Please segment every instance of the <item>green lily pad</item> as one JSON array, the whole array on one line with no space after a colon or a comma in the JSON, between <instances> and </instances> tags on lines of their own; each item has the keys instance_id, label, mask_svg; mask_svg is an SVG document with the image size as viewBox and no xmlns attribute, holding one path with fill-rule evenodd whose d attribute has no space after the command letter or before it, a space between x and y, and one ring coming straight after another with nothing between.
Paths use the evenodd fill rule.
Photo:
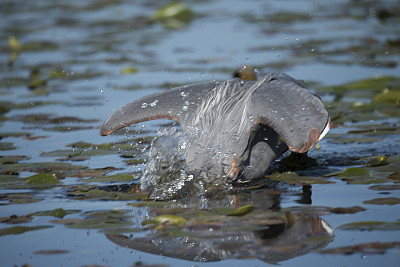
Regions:
<instances>
[{"instance_id":1,"label":"green lily pad","mask_svg":"<svg viewBox=\"0 0 400 267\"><path fill-rule=\"evenodd\" d=\"M352 168L347 168L342 172L336 175L338 177L345 177L362 176L368 176L371 174L369 170L365 168L357 167L350 167Z\"/></svg>"},{"instance_id":2,"label":"green lily pad","mask_svg":"<svg viewBox=\"0 0 400 267\"><path fill-rule=\"evenodd\" d=\"M321 184L331 184L336 182L331 181L326 178L322 177L301 176L298 175L294 172L286 172L284 173L274 173L276 174L265 176L269 179L275 180L278 181L282 181L289 184L298 185L302 185Z\"/></svg>"},{"instance_id":3,"label":"green lily pad","mask_svg":"<svg viewBox=\"0 0 400 267\"><path fill-rule=\"evenodd\" d=\"M369 187L370 190L385 191L400 190L400 185L396 184L392 185L377 185Z\"/></svg>"},{"instance_id":4,"label":"green lily pad","mask_svg":"<svg viewBox=\"0 0 400 267\"><path fill-rule=\"evenodd\" d=\"M396 222L390 223L392 222L372 221L365 221L363 222L357 222L345 224L338 227L337 229L345 230L349 230L370 231L377 230L382 231L391 231L400 230L400 222Z\"/></svg>"},{"instance_id":5,"label":"green lily pad","mask_svg":"<svg viewBox=\"0 0 400 267\"><path fill-rule=\"evenodd\" d=\"M98 182L102 183L119 182L131 181L137 179L137 177L136 177L131 174L124 174L120 173L122 174L118 174L103 176L96 177L82 180L82 181L89 182Z\"/></svg>"},{"instance_id":6,"label":"green lily pad","mask_svg":"<svg viewBox=\"0 0 400 267\"><path fill-rule=\"evenodd\" d=\"M340 214L352 214L363 211L365 211L367 210L359 206L352 206L354 207L349 207L345 208L341 207L331 208L330 211L331 213Z\"/></svg>"},{"instance_id":7,"label":"green lily pad","mask_svg":"<svg viewBox=\"0 0 400 267\"><path fill-rule=\"evenodd\" d=\"M227 216L243 216L249 213L253 210L253 206L251 205L247 205L240 207L233 211L228 213Z\"/></svg>"},{"instance_id":8,"label":"green lily pad","mask_svg":"<svg viewBox=\"0 0 400 267\"><path fill-rule=\"evenodd\" d=\"M23 204L34 203L42 201L42 199L37 198L36 199L34 194L24 193L13 193L9 194L1 194L0 196L0 200L5 201L9 201L6 203L1 203L0 205L6 205L19 204Z\"/></svg>"},{"instance_id":9,"label":"green lily pad","mask_svg":"<svg viewBox=\"0 0 400 267\"><path fill-rule=\"evenodd\" d=\"M29 222L33 220L33 214L32 213L22 216L12 215L9 217L0 217L0 223L14 224L18 224L25 223Z\"/></svg>"},{"instance_id":10,"label":"green lily pad","mask_svg":"<svg viewBox=\"0 0 400 267\"><path fill-rule=\"evenodd\" d=\"M29 231L32 231L44 229L50 228L53 226L16 226L12 227L0 229L0 236L22 234Z\"/></svg>"},{"instance_id":11,"label":"green lily pad","mask_svg":"<svg viewBox=\"0 0 400 267\"><path fill-rule=\"evenodd\" d=\"M183 27L187 25L191 21L193 17L193 13L185 4L178 2L175 2L168 4L154 12L151 18L153 20L160 21L166 28L173 29L178 29Z\"/></svg>"},{"instance_id":12,"label":"green lily pad","mask_svg":"<svg viewBox=\"0 0 400 267\"><path fill-rule=\"evenodd\" d=\"M99 211L94 211L86 212L82 215L86 217L83 221L79 221L76 223L67 224L66 227L70 228L87 229L107 229L124 228L132 225L131 219L132 215L129 215L130 210L101 210Z\"/></svg>"},{"instance_id":13,"label":"green lily pad","mask_svg":"<svg viewBox=\"0 0 400 267\"><path fill-rule=\"evenodd\" d=\"M14 164L20 162L18 161L27 160L31 158L27 156L26 156L11 155L9 156L0 156L0 164Z\"/></svg>"},{"instance_id":14,"label":"green lily pad","mask_svg":"<svg viewBox=\"0 0 400 267\"><path fill-rule=\"evenodd\" d=\"M65 210L61 208L56 209L52 210L44 211L37 212L33 215L38 216L52 216L58 218L62 218L66 216L66 215L73 214L81 212L80 210Z\"/></svg>"},{"instance_id":15,"label":"green lily pad","mask_svg":"<svg viewBox=\"0 0 400 267\"><path fill-rule=\"evenodd\" d=\"M72 189L68 191L69 196L73 197L74 199L83 200L90 199L113 200L123 201L130 200L146 200L148 196L148 192L142 192L134 193L124 192L108 191L92 188L87 189L83 189L83 187L82 187L78 189Z\"/></svg>"},{"instance_id":16,"label":"green lily pad","mask_svg":"<svg viewBox=\"0 0 400 267\"><path fill-rule=\"evenodd\" d=\"M121 73L125 75L130 74L134 74L138 72L138 69L137 68L127 67L126 68L122 68L121 71Z\"/></svg>"},{"instance_id":17,"label":"green lily pad","mask_svg":"<svg viewBox=\"0 0 400 267\"><path fill-rule=\"evenodd\" d=\"M350 255L354 253L362 253L362 255L369 254L383 254L388 249L400 247L400 242L370 242L372 243L367 243L357 244L353 246L346 246L320 250L317 252L324 254L339 254Z\"/></svg>"},{"instance_id":18,"label":"green lily pad","mask_svg":"<svg viewBox=\"0 0 400 267\"><path fill-rule=\"evenodd\" d=\"M27 183L32 185L45 186L49 186L59 184L60 182L54 173L39 173L28 178L26 182Z\"/></svg>"},{"instance_id":19,"label":"green lily pad","mask_svg":"<svg viewBox=\"0 0 400 267\"><path fill-rule=\"evenodd\" d=\"M152 224L157 226L161 224L168 224L173 225L182 226L186 223L186 219L182 218L182 217L170 214L164 214L166 215L162 215L158 216L151 220L146 220L142 222L142 225L145 225Z\"/></svg>"},{"instance_id":20,"label":"green lily pad","mask_svg":"<svg viewBox=\"0 0 400 267\"><path fill-rule=\"evenodd\" d=\"M398 91L388 90L390 89L385 88L381 93L375 96L372 100L373 103L377 103L387 105L391 105L396 107L400 107L400 92Z\"/></svg>"},{"instance_id":21,"label":"green lily pad","mask_svg":"<svg viewBox=\"0 0 400 267\"><path fill-rule=\"evenodd\" d=\"M10 150L14 150L18 148L14 146L13 143L7 142L0 142L0 151L3 150L3 151Z\"/></svg>"},{"instance_id":22,"label":"green lily pad","mask_svg":"<svg viewBox=\"0 0 400 267\"><path fill-rule=\"evenodd\" d=\"M365 201L362 203L366 204L381 205L395 205L400 204L400 198L392 197L388 197L386 198L377 198L370 200Z\"/></svg>"}]
</instances>

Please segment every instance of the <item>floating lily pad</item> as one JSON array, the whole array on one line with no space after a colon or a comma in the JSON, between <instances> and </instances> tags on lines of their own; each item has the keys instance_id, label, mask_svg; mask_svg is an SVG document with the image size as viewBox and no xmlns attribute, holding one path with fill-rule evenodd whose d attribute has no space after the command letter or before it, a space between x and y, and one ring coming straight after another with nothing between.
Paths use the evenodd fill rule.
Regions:
<instances>
[{"instance_id":1,"label":"floating lily pad","mask_svg":"<svg viewBox=\"0 0 400 267\"><path fill-rule=\"evenodd\" d=\"M14 164L19 162L20 161L27 160L31 158L27 156L9 155L11 156L0 156L0 163L3 164Z\"/></svg>"},{"instance_id":2,"label":"floating lily pad","mask_svg":"<svg viewBox=\"0 0 400 267\"><path fill-rule=\"evenodd\" d=\"M396 184L392 185L377 185L369 187L369 189L374 190L381 191L385 191L400 190L400 185Z\"/></svg>"},{"instance_id":3,"label":"floating lily pad","mask_svg":"<svg viewBox=\"0 0 400 267\"><path fill-rule=\"evenodd\" d=\"M2 194L0 195L0 199L2 202L0 205L6 205L19 204L23 204L34 203L42 201L42 199L37 198L36 199L34 194L24 193L13 193L9 194ZM8 202L3 202L3 201L7 201Z\"/></svg>"},{"instance_id":4,"label":"floating lily pad","mask_svg":"<svg viewBox=\"0 0 400 267\"><path fill-rule=\"evenodd\" d=\"M191 21L193 17L193 13L185 4L178 2L173 2L159 9L154 12L151 18L154 20L159 21L167 28L174 29L178 29L183 27L187 25Z\"/></svg>"},{"instance_id":5,"label":"floating lily pad","mask_svg":"<svg viewBox=\"0 0 400 267\"><path fill-rule=\"evenodd\" d=\"M136 177L131 174L116 174L112 175L102 176L86 179L82 181L87 182L98 182L102 183L119 182L131 181L136 179Z\"/></svg>"},{"instance_id":6,"label":"floating lily pad","mask_svg":"<svg viewBox=\"0 0 400 267\"><path fill-rule=\"evenodd\" d=\"M342 177L346 177L363 176L368 176L371 174L369 170L365 168L357 167L350 167L352 168L347 168L343 171L333 176Z\"/></svg>"},{"instance_id":7,"label":"floating lily pad","mask_svg":"<svg viewBox=\"0 0 400 267\"><path fill-rule=\"evenodd\" d=\"M65 210L61 208L59 208L57 209L45 211L37 212L33 215L38 216L52 216L58 218L62 218L66 216L66 215L73 214L81 212L80 210Z\"/></svg>"},{"instance_id":8,"label":"floating lily pad","mask_svg":"<svg viewBox=\"0 0 400 267\"><path fill-rule=\"evenodd\" d=\"M127 210L103 210L97 211L86 212L82 214L85 218L84 220L79 222L66 225L68 228L89 229L112 229L126 227L132 225L131 218L132 216L127 214L131 211Z\"/></svg>"},{"instance_id":9,"label":"floating lily pad","mask_svg":"<svg viewBox=\"0 0 400 267\"><path fill-rule=\"evenodd\" d=\"M69 251L67 250L55 249L51 249L53 250L44 250L34 251L34 254L37 255L51 255L62 254L69 253Z\"/></svg>"},{"instance_id":10,"label":"floating lily pad","mask_svg":"<svg viewBox=\"0 0 400 267\"><path fill-rule=\"evenodd\" d=\"M0 223L14 224L18 224L25 223L29 222L33 220L33 214L31 213L29 214L21 216L13 215L12 215L9 217L0 217Z\"/></svg>"},{"instance_id":11,"label":"floating lily pad","mask_svg":"<svg viewBox=\"0 0 400 267\"><path fill-rule=\"evenodd\" d=\"M331 213L342 214L352 214L363 211L365 211L367 210L359 206L352 206L354 207L349 207L345 208L341 207L331 208L330 211Z\"/></svg>"},{"instance_id":12,"label":"floating lily pad","mask_svg":"<svg viewBox=\"0 0 400 267\"><path fill-rule=\"evenodd\" d=\"M253 206L251 205L246 205L241 207L240 207L233 211L228 213L227 215L230 216L242 216L246 215L246 214L251 212L253 210Z\"/></svg>"},{"instance_id":13,"label":"floating lily pad","mask_svg":"<svg viewBox=\"0 0 400 267\"><path fill-rule=\"evenodd\" d=\"M73 198L81 200L90 199L113 200L117 200L121 201L126 200L146 200L148 196L148 192L138 193L121 192L113 191L107 191L93 188L85 189L81 189L72 189L68 191L69 196L73 197Z\"/></svg>"},{"instance_id":14,"label":"floating lily pad","mask_svg":"<svg viewBox=\"0 0 400 267\"><path fill-rule=\"evenodd\" d=\"M388 249L400 247L400 242L373 242L369 243L365 243L359 244L352 246L347 246L327 249L319 250L319 253L326 254L342 254L349 255L355 253L362 253L363 255L368 254L381 254L385 253Z\"/></svg>"},{"instance_id":15,"label":"floating lily pad","mask_svg":"<svg viewBox=\"0 0 400 267\"><path fill-rule=\"evenodd\" d=\"M50 228L53 226L16 226L12 227L0 229L0 236L22 234L29 231L41 230L42 229Z\"/></svg>"},{"instance_id":16,"label":"floating lily pad","mask_svg":"<svg viewBox=\"0 0 400 267\"><path fill-rule=\"evenodd\" d=\"M289 184L298 185L322 184L330 184L334 183L334 182L327 179L328 178L321 177L301 176L300 176L293 172L288 172L284 173L278 173L271 175L267 176L268 179L270 179L278 181L282 181Z\"/></svg>"},{"instance_id":17,"label":"floating lily pad","mask_svg":"<svg viewBox=\"0 0 400 267\"><path fill-rule=\"evenodd\" d=\"M186 219L182 218L182 217L170 214L165 214L167 215L162 215L158 216L151 220L146 220L142 222L142 225L146 225L151 224L158 226L162 224L168 224L173 225L182 226L186 223Z\"/></svg>"},{"instance_id":18,"label":"floating lily pad","mask_svg":"<svg viewBox=\"0 0 400 267\"><path fill-rule=\"evenodd\" d=\"M362 203L366 204L381 205L395 205L400 204L400 198L392 197L388 197L386 198L377 198L370 200L365 201Z\"/></svg>"},{"instance_id":19,"label":"floating lily pad","mask_svg":"<svg viewBox=\"0 0 400 267\"><path fill-rule=\"evenodd\" d=\"M390 223L391 222L373 221L366 221L364 222L358 222L345 224L338 227L338 229L345 230L349 230L370 231L377 230L382 231L389 231L400 230L400 222L396 222Z\"/></svg>"},{"instance_id":20,"label":"floating lily pad","mask_svg":"<svg viewBox=\"0 0 400 267\"><path fill-rule=\"evenodd\" d=\"M59 184L60 182L54 173L41 173L32 176L27 179L26 183L33 185L44 186L49 186Z\"/></svg>"},{"instance_id":21,"label":"floating lily pad","mask_svg":"<svg viewBox=\"0 0 400 267\"><path fill-rule=\"evenodd\" d=\"M3 150L3 151L8 150L14 150L18 148L14 146L13 143L7 142L0 142L0 151Z\"/></svg>"}]
</instances>

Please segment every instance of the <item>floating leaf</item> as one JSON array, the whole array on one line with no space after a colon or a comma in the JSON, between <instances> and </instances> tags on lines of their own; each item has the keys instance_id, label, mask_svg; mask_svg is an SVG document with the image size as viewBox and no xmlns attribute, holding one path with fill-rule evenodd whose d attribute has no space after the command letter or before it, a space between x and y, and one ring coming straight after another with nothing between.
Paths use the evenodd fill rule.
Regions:
<instances>
[{"instance_id":1,"label":"floating leaf","mask_svg":"<svg viewBox=\"0 0 400 267\"><path fill-rule=\"evenodd\" d=\"M390 89L386 88L381 93L375 96L372 100L373 103L377 103L387 105L391 105L396 107L400 107L400 92L398 91L388 90Z\"/></svg>"},{"instance_id":2,"label":"floating leaf","mask_svg":"<svg viewBox=\"0 0 400 267\"><path fill-rule=\"evenodd\" d=\"M331 213L342 214L353 214L359 212L367 210L359 206L352 206L354 207L349 207L345 208L341 207L331 208L330 211Z\"/></svg>"},{"instance_id":3,"label":"floating leaf","mask_svg":"<svg viewBox=\"0 0 400 267\"><path fill-rule=\"evenodd\" d=\"M240 207L233 211L227 214L227 216L242 216L246 215L246 214L251 212L253 210L253 206L251 205L247 205Z\"/></svg>"},{"instance_id":4,"label":"floating leaf","mask_svg":"<svg viewBox=\"0 0 400 267\"><path fill-rule=\"evenodd\" d=\"M386 156L377 156L371 159L367 162L367 166L373 167L382 166L389 164L389 162L387 162L387 158L389 158Z\"/></svg>"},{"instance_id":5,"label":"floating leaf","mask_svg":"<svg viewBox=\"0 0 400 267\"><path fill-rule=\"evenodd\" d=\"M115 182L120 182L131 181L137 179L131 174L116 174L112 175L102 176L86 179L81 181L88 182L100 182L104 183Z\"/></svg>"},{"instance_id":6,"label":"floating leaf","mask_svg":"<svg viewBox=\"0 0 400 267\"><path fill-rule=\"evenodd\" d=\"M152 16L152 19L160 21L166 28L177 29L181 28L187 25L191 21L193 17L193 13L185 4L178 2L173 2L155 11Z\"/></svg>"},{"instance_id":7,"label":"floating leaf","mask_svg":"<svg viewBox=\"0 0 400 267\"><path fill-rule=\"evenodd\" d=\"M31 158L27 156L25 156L11 155L9 156L0 156L0 163L3 164L14 164L20 162L18 161L27 160Z\"/></svg>"},{"instance_id":8,"label":"floating leaf","mask_svg":"<svg viewBox=\"0 0 400 267\"><path fill-rule=\"evenodd\" d=\"M54 173L42 173L31 176L27 179L26 183L33 185L47 186L54 185L60 183L60 181L59 181Z\"/></svg>"},{"instance_id":9,"label":"floating leaf","mask_svg":"<svg viewBox=\"0 0 400 267\"><path fill-rule=\"evenodd\" d=\"M21 234L30 231L40 230L43 229L50 228L53 226L16 226L12 227L0 229L0 236L8 235L12 235Z\"/></svg>"},{"instance_id":10,"label":"floating leaf","mask_svg":"<svg viewBox=\"0 0 400 267\"><path fill-rule=\"evenodd\" d=\"M365 201L362 203L366 204L381 205L395 205L400 204L400 198L393 197L389 197L387 198L377 198L370 200Z\"/></svg>"},{"instance_id":11,"label":"floating leaf","mask_svg":"<svg viewBox=\"0 0 400 267\"><path fill-rule=\"evenodd\" d=\"M67 215L82 212L79 210L65 210L61 208L59 208L57 209L45 211L37 212L33 215L38 216L52 216L58 218L62 218L66 216Z\"/></svg>"},{"instance_id":12,"label":"floating leaf","mask_svg":"<svg viewBox=\"0 0 400 267\"><path fill-rule=\"evenodd\" d=\"M347 168L342 172L335 176L340 177L344 177L361 176L368 176L370 175L370 171L368 169L359 167L350 167L352 168Z\"/></svg>"},{"instance_id":13,"label":"floating leaf","mask_svg":"<svg viewBox=\"0 0 400 267\"><path fill-rule=\"evenodd\" d=\"M393 223L378 221L366 221L362 222L357 222L345 224L338 227L338 229L345 230L352 230L367 231L380 230L387 231L391 231L400 230L400 222L393 222Z\"/></svg>"},{"instance_id":14,"label":"floating leaf","mask_svg":"<svg viewBox=\"0 0 400 267\"><path fill-rule=\"evenodd\" d=\"M44 250L34 251L34 254L37 255L51 255L62 254L69 253L69 251L67 250L54 249L50 250Z\"/></svg>"},{"instance_id":15,"label":"floating leaf","mask_svg":"<svg viewBox=\"0 0 400 267\"><path fill-rule=\"evenodd\" d=\"M270 179L278 181L282 181L289 184L298 185L302 185L321 184L331 184L335 182L331 181L330 181L326 178L322 177L302 176L297 175L295 172L286 172L284 173L276 173L272 175L266 176L269 180Z\"/></svg>"},{"instance_id":16,"label":"floating leaf","mask_svg":"<svg viewBox=\"0 0 400 267\"><path fill-rule=\"evenodd\" d=\"M167 215L162 215L158 216L151 220L146 220L142 222L142 225L154 224L155 225L165 224L181 226L185 224L186 223L186 219L182 218L182 217L170 214L165 214Z\"/></svg>"},{"instance_id":17,"label":"floating leaf","mask_svg":"<svg viewBox=\"0 0 400 267\"><path fill-rule=\"evenodd\" d=\"M3 150L3 151L8 150L14 150L18 148L14 146L13 143L7 142L0 142L0 151Z\"/></svg>"},{"instance_id":18,"label":"floating leaf","mask_svg":"<svg viewBox=\"0 0 400 267\"><path fill-rule=\"evenodd\" d=\"M132 68L126 67L128 68L122 68L121 73L125 75L129 74L133 74L138 72L138 70L139 69L135 68L130 67Z\"/></svg>"},{"instance_id":19,"label":"floating leaf","mask_svg":"<svg viewBox=\"0 0 400 267\"><path fill-rule=\"evenodd\" d=\"M388 242L384 243L378 242L370 242L372 243L367 243L359 244L352 246L347 246L327 249L319 250L319 253L326 254L342 254L349 255L355 253L362 253L363 255L368 254L383 254L388 249L399 247L400 247L400 242Z\"/></svg>"},{"instance_id":20,"label":"floating leaf","mask_svg":"<svg viewBox=\"0 0 400 267\"><path fill-rule=\"evenodd\" d=\"M31 213L28 214L23 216L12 215L9 217L0 217L0 223L17 224L25 223L29 222L33 220L33 214Z\"/></svg>"},{"instance_id":21,"label":"floating leaf","mask_svg":"<svg viewBox=\"0 0 400 267\"><path fill-rule=\"evenodd\" d=\"M377 185L369 187L369 189L373 190L384 191L400 190L400 185L396 185L398 184L394 185Z\"/></svg>"}]
</instances>

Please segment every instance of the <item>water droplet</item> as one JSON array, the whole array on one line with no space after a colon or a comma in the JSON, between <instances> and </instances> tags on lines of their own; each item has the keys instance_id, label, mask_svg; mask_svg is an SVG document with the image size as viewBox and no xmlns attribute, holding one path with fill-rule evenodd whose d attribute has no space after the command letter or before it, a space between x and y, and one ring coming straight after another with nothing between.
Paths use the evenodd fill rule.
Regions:
<instances>
[{"instance_id":1,"label":"water droplet","mask_svg":"<svg viewBox=\"0 0 400 267\"><path fill-rule=\"evenodd\" d=\"M307 107L303 107L302 110L305 110L306 108Z\"/></svg>"},{"instance_id":2,"label":"water droplet","mask_svg":"<svg viewBox=\"0 0 400 267\"><path fill-rule=\"evenodd\" d=\"M157 100L154 101L148 104L152 107L155 107L159 101Z\"/></svg>"},{"instance_id":3,"label":"water droplet","mask_svg":"<svg viewBox=\"0 0 400 267\"><path fill-rule=\"evenodd\" d=\"M104 89L100 88L100 92L103 93L104 91Z\"/></svg>"},{"instance_id":4,"label":"water droplet","mask_svg":"<svg viewBox=\"0 0 400 267\"><path fill-rule=\"evenodd\" d=\"M183 98L187 98L185 97L189 96L189 93L183 92L181 92L180 94Z\"/></svg>"},{"instance_id":5,"label":"water droplet","mask_svg":"<svg viewBox=\"0 0 400 267\"><path fill-rule=\"evenodd\" d=\"M182 107L183 112L184 111L188 110L189 104L189 103L187 100Z\"/></svg>"},{"instance_id":6,"label":"water droplet","mask_svg":"<svg viewBox=\"0 0 400 267\"><path fill-rule=\"evenodd\" d=\"M266 141L268 141L270 139L267 137L262 138Z\"/></svg>"},{"instance_id":7,"label":"water droplet","mask_svg":"<svg viewBox=\"0 0 400 267\"><path fill-rule=\"evenodd\" d=\"M278 113L277 110L272 110L272 113L276 113L274 114Z\"/></svg>"},{"instance_id":8,"label":"water droplet","mask_svg":"<svg viewBox=\"0 0 400 267\"><path fill-rule=\"evenodd\" d=\"M142 109L147 108L148 104L146 103L142 103L142 106L140 107L144 108Z\"/></svg>"}]
</instances>

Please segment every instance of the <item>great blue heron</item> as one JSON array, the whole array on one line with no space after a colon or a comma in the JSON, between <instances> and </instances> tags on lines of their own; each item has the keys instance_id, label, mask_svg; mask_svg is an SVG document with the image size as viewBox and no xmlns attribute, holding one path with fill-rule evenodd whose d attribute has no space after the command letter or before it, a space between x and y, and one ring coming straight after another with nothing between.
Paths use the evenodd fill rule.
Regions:
<instances>
[{"instance_id":1,"label":"great blue heron","mask_svg":"<svg viewBox=\"0 0 400 267\"><path fill-rule=\"evenodd\" d=\"M183 131L189 133L191 141L185 152L185 159L188 171L197 177L220 176L250 180L261 177L265 174L271 162L281 155L288 149L294 152L304 153L311 149L328 132L330 121L328 113L320 98L310 93L302 83L285 74L270 73L258 81L245 81L237 78L220 83L216 82L188 85L166 90L135 100L116 111L105 121L101 128L101 135L107 135L128 125L156 119L171 119L179 122Z\"/></svg>"}]
</instances>

